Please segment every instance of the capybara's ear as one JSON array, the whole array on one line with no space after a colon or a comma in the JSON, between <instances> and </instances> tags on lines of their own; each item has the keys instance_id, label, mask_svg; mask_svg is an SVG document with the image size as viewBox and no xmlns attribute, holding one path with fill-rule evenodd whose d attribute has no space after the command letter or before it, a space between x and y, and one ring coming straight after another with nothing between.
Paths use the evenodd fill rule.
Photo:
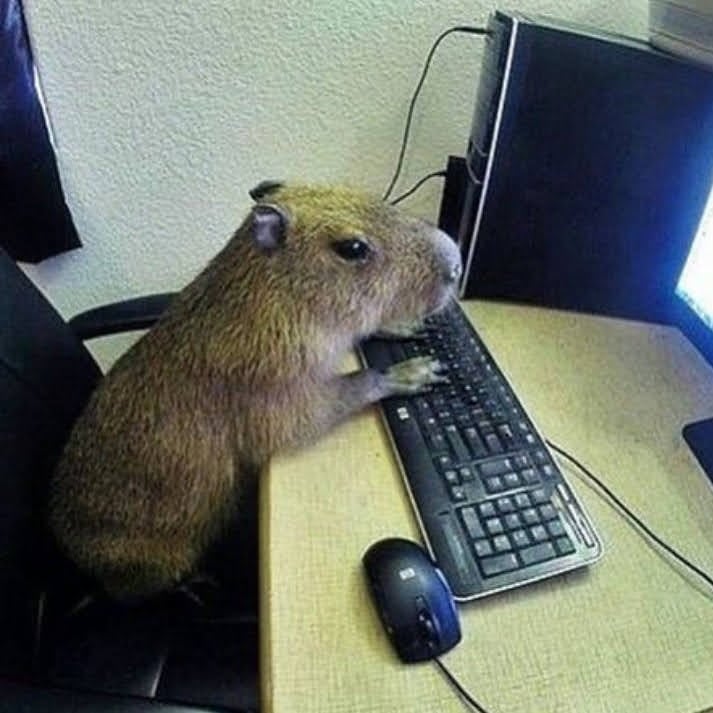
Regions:
<instances>
[{"instance_id":1,"label":"capybara's ear","mask_svg":"<svg viewBox=\"0 0 713 713\"><path fill-rule=\"evenodd\" d=\"M280 248L285 239L289 222L288 217L280 207L270 204L259 204L252 210L252 221L251 232L254 243L263 252L270 253Z\"/></svg>"},{"instance_id":2,"label":"capybara's ear","mask_svg":"<svg viewBox=\"0 0 713 713\"><path fill-rule=\"evenodd\" d=\"M249 191L249 195L254 201L258 201L284 186L283 182L268 179L261 182Z\"/></svg>"}]
</instances>

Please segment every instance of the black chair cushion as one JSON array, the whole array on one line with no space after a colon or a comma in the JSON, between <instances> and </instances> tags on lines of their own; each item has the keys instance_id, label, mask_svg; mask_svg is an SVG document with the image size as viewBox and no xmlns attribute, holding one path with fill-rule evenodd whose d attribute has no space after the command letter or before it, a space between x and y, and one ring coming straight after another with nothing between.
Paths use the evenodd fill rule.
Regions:
<instances>
[{"instance_id":1,"label":"black chair cushion","mask_svg":"<svg viewBox=\"0 0 713 713\"><path fill-rule=\"evenodd\" d=\"M43 642L44 678L48 684L70 689L91 691L240 711L258 711L257 675L258 626L255 614L232 611L226 602L199 604L183 594L177 594L137 608L122 607L105 601L91 603L83 609L56 622L47 633L49 641Z\"/></svg>"}]
</instances>

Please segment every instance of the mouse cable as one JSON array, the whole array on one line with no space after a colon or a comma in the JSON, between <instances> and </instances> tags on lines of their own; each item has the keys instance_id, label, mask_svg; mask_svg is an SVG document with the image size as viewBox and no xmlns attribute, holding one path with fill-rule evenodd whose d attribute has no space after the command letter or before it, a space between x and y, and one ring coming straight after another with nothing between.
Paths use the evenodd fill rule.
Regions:
<instances>
[{"instance_id":1,"label":"mouse cable","mask_svg":"<svg viewBox=\"0 0 713 713\"><path fill-rule=\"evenodd\" d=\"M482 35L488 35L493 34L491 30L482 27L460 26L454 26L442 32L437 38L430 49L419 80L410 102L399 155L396 168L394 174L388 187L382 198L383 201L387 201L390 196L402 170L405 154L409 136L415 105L424 83L433 57L440 43L449 35L453 33L460 33Z\"/></svg>"},{"instance_id":2,"label":"mouse cable","mask_svg":"<svg viewBox=\"0 0 713 713\"><path fill-rule=\"evenodd\" d=\"M455 688L458 693L471 708L479 713L488 713L488 711L474 699L472 695L468 692L451 671L445 665L440 658L436 657L432 660L441 670L442 673L452 687Z\"/></svg>"},{"instance_id":3,"label":"mouse cable","mask_svg":"<svg viewBox=\"0 0 713 713\"><path fill-rule=\"evenodd\" d=\"M614 494L610 488L596 476L584 465L580 461L565 450L547 438L546 443L556 452L576 466L580 472L585 474L641 531L675 559L703 580L713 589L713 577L693 563L666 542L648 527L644 521L638 516Z\"/></svg>"},{"instance_id":4,"label":"mouse cable","mask_svg":"<svg viewBox=\"0 0 713 713\"><path fill-rule=\"evenodd\" d=\"M390 201L390 205L396 205L416 192L424 183L433 178L438 177L444 177L448 174L444 169L439 171L431 172L422 178L408 190L396 198Z\"/></svg>"}]
</instances>

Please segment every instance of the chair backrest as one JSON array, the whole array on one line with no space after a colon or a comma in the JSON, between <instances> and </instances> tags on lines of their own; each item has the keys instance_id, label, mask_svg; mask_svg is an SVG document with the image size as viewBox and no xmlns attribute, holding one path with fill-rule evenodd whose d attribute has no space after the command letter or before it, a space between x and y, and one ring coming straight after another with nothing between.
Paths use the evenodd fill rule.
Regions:
<instances>
[{"instance_id":1,"label":"chair backrest","mask_svg":"<svg viewBox=\"0 0 713 713\"><path fill-rule=\"evenodd\" d=\"M72 425L102 374L88 351L60 316L13 261L0 249L0 632L0 671L23 670L32 651L32 642L27 639L32 634L33 598L38 578L48 566L46 541L42 524L47 478L61 451Z\"/></svg>"}]
</instances>

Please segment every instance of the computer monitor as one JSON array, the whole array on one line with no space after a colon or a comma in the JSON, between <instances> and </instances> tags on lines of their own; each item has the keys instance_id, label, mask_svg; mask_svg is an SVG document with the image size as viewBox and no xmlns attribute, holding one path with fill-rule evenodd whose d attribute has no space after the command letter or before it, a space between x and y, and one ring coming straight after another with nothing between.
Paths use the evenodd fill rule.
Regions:
<instances>
[{"instance_id":1,"label":"computer monitor","mask_svg":"<svg viewBox=\"0 0 713 713\"><path fill-rule=\"evenodd\" d=\"M675 307L677 315L677 321L683 331L713 366L713 188L710 193L675 289L677 300ZM683 430L684 437L713 483L713 418L686 425ZM710 409L713 413L713 402Z\"/></svg>"}]
</instances>

